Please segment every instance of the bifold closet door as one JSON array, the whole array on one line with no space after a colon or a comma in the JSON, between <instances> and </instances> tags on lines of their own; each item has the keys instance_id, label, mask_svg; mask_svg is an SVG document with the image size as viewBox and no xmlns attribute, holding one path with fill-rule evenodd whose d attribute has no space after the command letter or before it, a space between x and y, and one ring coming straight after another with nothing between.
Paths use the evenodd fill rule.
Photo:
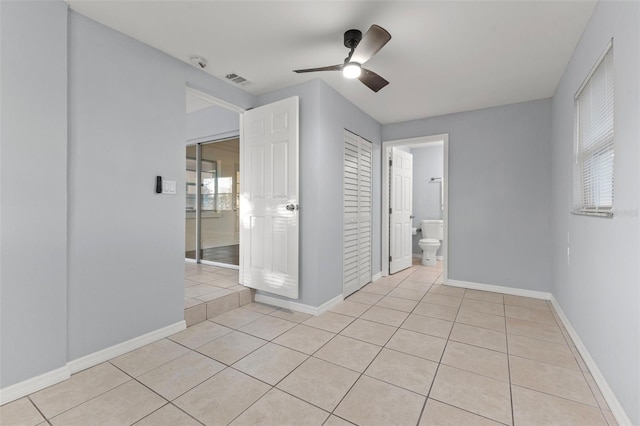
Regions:
<instances>
[{"instance_id":1,"label":"bifold closet door","mask_svg":"<svg viewBox=\"0 0 640 426\"><path fill-rule=\"evenodd\" d=\"M345 130L344 145L344 187L343 191L344 203L343 248L343 271L344 293L345 297L359 289L371 280L372 212L372 144L360 137Z\"/></svg>"}]
</instances>

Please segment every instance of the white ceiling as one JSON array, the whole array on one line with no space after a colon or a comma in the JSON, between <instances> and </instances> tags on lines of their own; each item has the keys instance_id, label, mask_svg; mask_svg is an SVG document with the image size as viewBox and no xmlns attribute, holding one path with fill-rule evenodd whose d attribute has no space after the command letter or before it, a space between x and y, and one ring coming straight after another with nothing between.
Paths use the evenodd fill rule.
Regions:
<instances>
[{"instance_id":1,"label":"white ceiling","mask_svg":"<svg viewBox=\"0 0 640 426\"><path fill-rule=\"evenodd\" d=\"M193 53L207 58L209 63L205 71L221 79L231 71L251 81L242 89L257 95L320 77L348 99L383 124L549 97L553 92L594 7L596 1L387 1L160 1L95 1L67 0L72 9L186 62ZM376 95L358 81L344 79L338 72L295 74L291 70L338 64L346 57L347 50L342 44L344 30L356 28L364 32L374 23L386 28L393 38L366 66L391 82Z\"/></svg>"}]
</instances>

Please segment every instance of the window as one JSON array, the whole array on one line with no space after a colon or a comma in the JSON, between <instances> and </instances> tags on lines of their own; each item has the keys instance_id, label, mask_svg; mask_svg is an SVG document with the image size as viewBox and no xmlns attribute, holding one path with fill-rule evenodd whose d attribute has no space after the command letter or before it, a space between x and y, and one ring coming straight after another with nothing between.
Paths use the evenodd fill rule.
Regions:
<instances>
[{"instance_id":1,"label":"window","mask_svg":"<svg viewBox=\"0 0 640 426\"><path fill-rule=\"evenodd\" d=\"M581 214L603 216L612 216L614 192L614 79L613 64L613 46L612 41L603 55L587 78L576 95L576 144L575 149L573 214Z\"/></svg>"},{"instance_id":2,"label":"window","mask_svg":"<svg viewBox=\"0 0 640 426\"><path fill-rule=\"evenodd\" d=\"M216 191L215 187L217 172L217 161L201 160L201 179L202 185L201 190L202 206L202 210L216 210L215 205L215 197ZM187 157L186 162L186 212L195 212L196 208L197 182L196 158Z\"/></svg>"}]
</instances>

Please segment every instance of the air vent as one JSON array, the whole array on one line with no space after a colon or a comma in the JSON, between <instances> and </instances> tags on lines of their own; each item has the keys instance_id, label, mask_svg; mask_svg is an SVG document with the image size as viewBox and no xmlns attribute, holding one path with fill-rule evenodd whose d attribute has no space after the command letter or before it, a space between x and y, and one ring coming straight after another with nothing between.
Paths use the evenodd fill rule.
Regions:
<instances>
[{"instance_id":1,"label":"air vent","mask_svg":"<svg viewBox=\"0 0 640 426\"><path fill-rule=\"evenodd\" d=\"M234 73L230 73L225 76L226 79L236 84L240 85L244 85L249 84L248 80Z\"/></svg>"}]
</instances>

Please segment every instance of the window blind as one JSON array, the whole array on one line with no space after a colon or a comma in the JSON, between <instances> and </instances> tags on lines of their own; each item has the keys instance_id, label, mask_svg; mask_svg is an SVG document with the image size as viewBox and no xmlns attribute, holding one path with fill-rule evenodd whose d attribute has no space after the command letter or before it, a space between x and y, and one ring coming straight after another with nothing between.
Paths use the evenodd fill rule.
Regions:
<instances>
[{"instance_id":1,"label":"window blind","mask_svg":"<svg viewBox=\"0 0 640 426\"><path fill-rule=\"evenodd\" d=\"M573 212L580 214L590 214L608 216L612 215L614 188L614 93L613 47L610 43L604 55L600 60L576 95L576 142L574 176L574 193Z\"/></svg>"}]
</instances>

